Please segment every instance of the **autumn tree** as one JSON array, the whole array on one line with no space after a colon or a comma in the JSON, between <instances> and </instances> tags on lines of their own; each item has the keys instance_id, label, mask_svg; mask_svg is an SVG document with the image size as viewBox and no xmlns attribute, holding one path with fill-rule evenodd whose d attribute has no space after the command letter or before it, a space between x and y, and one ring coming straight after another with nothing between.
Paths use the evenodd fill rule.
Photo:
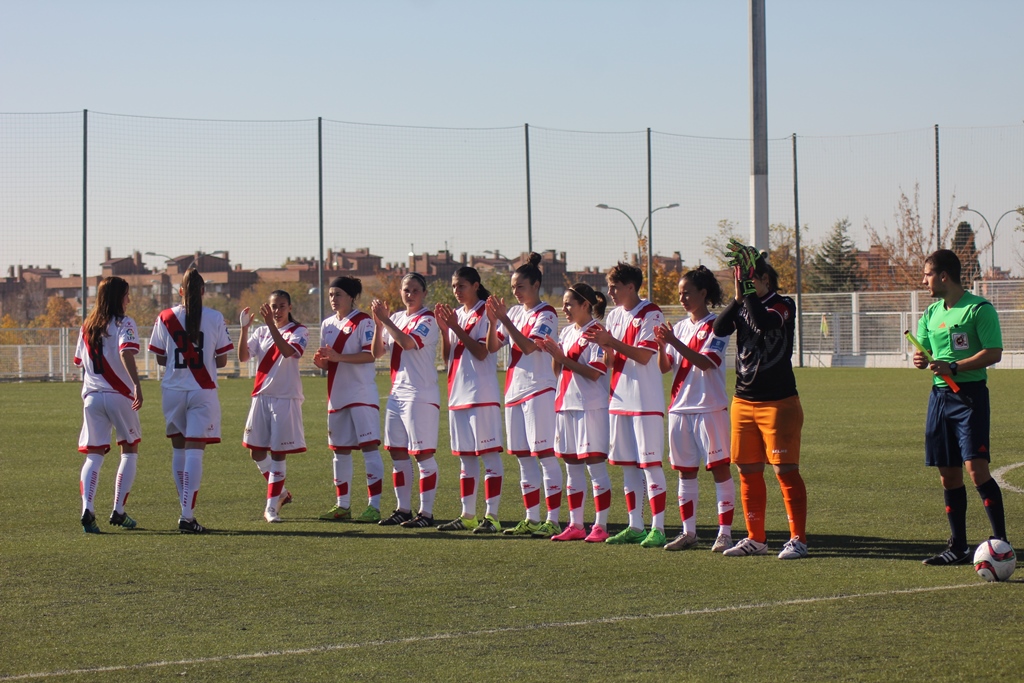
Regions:
<instances>
[{"instance_id":1,"label":"autumn tree","mask_svg":"<svg viewBox=\"0 0 1024 683\"><path fill-rule=\"evenodd\" d=\"M855 243L849 235L850 223L846 218L836 221L830 233L807 262L804 279L805 291L818 292L851 292L861 290L864 284L860 266L856 256L857 250Z\"/></svg>"},{"instance_id":2,"label":"autumn tree","mask_svg":"<svg viewBox=\"0 0 1024 683\"><path fill-rule=\"evenodd\" d=\"M387 303L392 312L405 309L401 296L402 280L404 276L396 272L386 272L382 271L377 273L373 283L369 285L364 281L364 290L359 299L364 310L369 311L370 302L374 299L379 299Z\"/></svg>"},{"instance_id":3,"label":"autumn tree","mask_svg":"<svg viewBox=\"0 0 1024 683\"><path fill-rule=\"evenodd\" d=\"M896 225L892 233L887 230L880 232L868 223L866 227L872 244L880 248L887 262L887 268L883 271L870 270L866 275L871 290L910 290L920 288L924 261L934 247L932 230L922 223L919 208L919 185L915 184L912 198L901 190L895 214ZM941 240L944 244L949 236L951 226L947 224L941 235Z\"/></svg>"},{"instance_id":4,"label":"autumn tree","mask_svg":"<svg viewBox=\"0 0 1024 683\"><path fill-rule=\"evenodd\" d=\"M81 320L74 305L62 296L54 294L47 299L45 311L32 320L29 327L42 328L77 327L81 325Z\"/></svg>"},{"instance_id":5,"label":"autumn tree","mask_svg":"<svg viewBox=\"0 0 1024 683\"><path fill-rule=\"evenodd\" d=\"M979 253L976 247L975 234L969 222L961 221L957 226L953 236L951 248L961 261L961 282L966 288L970 288L973 281L981 277L982 270L978 257Z\"/></svg>"},{"instance_id":6,"label":"autumn tree","mask_svg":"<svg viewBox=\"0 0 1024 683\"><path fill-rule=\"evenodd\" d=\"M236 301L226 297L208 296L204 298L204 305L222 311L229 325L237 324L238 315L242 308L249 307L256 318L256 324L261 322L258 312L261 305L267 302L272 291L281 290L288 292L291 297L293 318L310 328L318 328L321 318L319 307L319 293L314 289L311 294L308 283L298 282L259 282L252 287L244 291ZM222 310L218 306L222 306L226 309Z\"/></svg>"}]
</instances>

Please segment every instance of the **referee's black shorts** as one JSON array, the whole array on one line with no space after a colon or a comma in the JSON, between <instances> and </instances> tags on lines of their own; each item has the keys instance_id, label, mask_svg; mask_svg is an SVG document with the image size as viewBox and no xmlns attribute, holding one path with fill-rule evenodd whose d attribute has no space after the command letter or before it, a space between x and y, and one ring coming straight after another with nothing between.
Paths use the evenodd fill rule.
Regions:
<instances>
[{"instance_id":1,"label":"referee's black shorts","mask_svg":"<svg viewBox=\"0 0 1024 683\"><path fill-rule=\"evenodd\" d=\"M964 461L977 458L990 461L989 445L990 415L989 393L985 381L960 383L960 396L945 386L933 386L930 395L926 423L925 442L925 462L927 466L950 467L962 467ZM974 404L969 408L961 396L967 396Z\"/></svg>"}]
</instances>

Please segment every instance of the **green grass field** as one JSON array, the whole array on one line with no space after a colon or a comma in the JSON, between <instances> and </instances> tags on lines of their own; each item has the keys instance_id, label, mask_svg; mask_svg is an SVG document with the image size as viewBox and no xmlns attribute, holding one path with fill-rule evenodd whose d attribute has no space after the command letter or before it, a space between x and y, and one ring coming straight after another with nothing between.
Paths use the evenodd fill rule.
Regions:
<instances>
[{"instance_id":1,"label":"green grass field","mask_svg":"<svg viewBox=\"0 0 1024 683\"><path fill-rule=\"evenodd\" d=\"M920 559L941 549L948 534L937 473L923 466L922 432L929 383L924 373L907 370L818 369L797 372L805 414L802 468L809 492L809 559L790 563L769 557L725 558L708 551L716 530L714 488L702 472L699 511L701 549L679 553L624 547L415 531L316 520L333 502L322 378L306 379L305 426L310 453L289 457L288 487L296 497L277 526L262 521L265 484L240 443L252 385L246 379L221 382L224 442L207 450L197 517L215 532L195 537L176 533L177 509L156 383L146 383L139 473L127 508L143 528L129 532L107 527L118 457L107 456L96 503L104 535L83 535L79 518L77 434L82 420L78 384L7 384L0 386L3 533L0 540L0 679L89 681L606 680L942 680L1016 678L1024 664L1021 583L984 584L969 567L922 567ZM992 372L994 468L1024 460L1019 420L1024 408L1024 373ZM459 513L457 460L441 452L436 517L453 518ZM507 456L502 519L513 523L522 513L515 459ZM769 543L776 552L788 536L781 496L769 481ZM1011 542L1024 538L1024 495L1004 489ZM968 519L971 538L978 542L990 533L980 500L970 492ZM626 522L620 481L613 470L613 526ZM670 476L669 534L675 533L674 476ZM1024 489L1024 467L1007 472L1006 482ZM394 506L393 492L385 485L384 512ZM357 455L354 491L364 492ZM742 516L737 514L736 538L742 536Z\"/></svg>"}]
</instances>

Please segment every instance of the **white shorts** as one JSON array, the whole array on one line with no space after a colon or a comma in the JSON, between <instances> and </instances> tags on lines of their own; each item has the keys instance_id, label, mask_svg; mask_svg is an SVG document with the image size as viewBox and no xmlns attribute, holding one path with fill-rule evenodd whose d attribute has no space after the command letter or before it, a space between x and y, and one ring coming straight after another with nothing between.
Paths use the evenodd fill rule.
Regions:
<instances>
[{"instance_id":1,"label":"white shorts","mask_svg":"<svg viewBox=\"0 0 1024 683\"><path fill-rule=\"evenodd\" d=\"M695 472L699 470L700 459L704 460L707 469L730 461L731 426L728 410L724 409L708 413L669 413L669 424L668 429L670 462L673 469L683 472Z\"/></svg>"},{"instance_id":2,"label":"white shorts","mask_svg":"<svg viewBox=\"0 0 1024 683\"><path fill-rule=\"evenodd\" d=\"M188 440L206 443L219 443L221 439L220 421L221 413L217 391L210 389L188 390L179 390L162 388L162 406L166 424L166 433L168 437L180 436Z\"/></svg>"},{"instance_id":3,"label":"white shorts","mask_svg":"<svg viewBox=\"0 0 1024 683\"><path fill-rule=\"evenodd\" d=\"M556 415L555 451L557 455L569 462L592 457L600 457L607 458L609 447L609 417L606 409L561 411Z\"/></svg>"},{"instance_id":4,"label":"white shorts","mask_svg":"<svg viewBox=\"0 0 1024 683\"><path fill-rule=\"evenodd\" d=\"M359 449L376 449L380 443L380 412L377 407L359 404L328 413L328 444L332 450L342 450L349 451Z\"/></svg>"},{"instance_id":5,"label":"white shorts","mask_svg":"<svg viewBox=\"0 0 1024 683\"><path fill-rule=\"evenodd\" d=\"M501 452L501 412L499 406L489 405L468 408L449 412L450 439L452 454L456 456L478 456L494 452Z\"/></svg>"},{"instance_id":6,"label":"white shorts","mask_svg":"<svg viewBox=\"0 0 1024 683\"><path fill-rule=\"evenodd\" d=\"M302 452L306 451L301 407L302 399L277 398L258 395L253 398L246 425L243 440L243 446L251 450L268 450L274 455L282 455Z\"/></svg>"},{"instance_id":7,"label":"white shorts","mask_svg":"<svg viewBox=\"0 0 1024 683\"><path fill-rule=\"evenodd\" d=\"M662 415L627 415L609 414L609 463L616 465L631 465L643 468L661 466L664 448L664 419Z\"/></svg>"},{"instance_id":8,"label":"white shorts","mask_svg":"<svg viewBox=\"0 0 1024 683\"><path fill-rule=\"evenodd\" d=\"M110 450L112 430L115 430L118 438L117 443L122 446L135 444L141 441L141 426L138 412L132 409L132 400L119 393L109 392L91 392L84 398L83 413L83 422L79 439L79 452L86 453L91 449L101 449L104 455Z\"/></svg>"},{"instance_id":9,"label":"white shorts","mask_svg":"<svg viewBox=\"0 0 1024 683\"><path fill-rule=\"evenodd\" d=\"M386 405L384 425L384 441L386 450L405 450L412 456L433 454L437 447L439 424L439 406L430 403L398 400L390 396Z\"/></svg>"},{"instance_id":10,"label":"white shorts","mask_svg":"<svg viewBox=\"0 0 1024 683\"><path fill-rule=\"evenodd\" d=\"M554 408L555 392L550 391L534 397L524 402L504 409L505 413L508 453L518 456L534 456L551 453L554 447L555 429L555 413Z\"/></svg>"}]
</instances>

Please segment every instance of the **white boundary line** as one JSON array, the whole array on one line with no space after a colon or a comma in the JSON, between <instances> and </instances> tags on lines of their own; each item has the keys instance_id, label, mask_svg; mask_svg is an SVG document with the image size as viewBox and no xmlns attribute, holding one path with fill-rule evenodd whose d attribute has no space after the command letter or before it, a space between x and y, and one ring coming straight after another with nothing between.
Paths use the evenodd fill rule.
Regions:
<instances>
[{"instance_id":1,"label":"white boundary line","mask_svg":"<svg viewBox=\"0 0 1024 683\"><path fill-rule=\"evenodd\" d=\"M846 600L917 594L994 585L989 583L975 583L829 596L754 603L652 614L627 615L566 622L554 622L436 634L395 639L386 639L284 650L237 654L168 661L160 661L137 664L117 665L0 676L1 682L40 679L64 676L151 669L174 666L185 666L232 661L252 660L286 656L297 656L391 645L403 645L489 635L513 633L537 629L568 628L646 620L705 615Z\"/></svg>"},{"instance_id":2,"label":"white boundary line","mask_svg":"<svg viewBox=\"0 0 1024 683\"><path fill-rule=\"evenodd\" d=\"M1006 482L1003 475L1016 468L1024 466L1024 462L1019 462L998 468L992 472L992 477L994 478L1001 489L1012 491L1020 494L1024 494L1024 489L1012 485Z\"/></svg>"}]
</instances>

